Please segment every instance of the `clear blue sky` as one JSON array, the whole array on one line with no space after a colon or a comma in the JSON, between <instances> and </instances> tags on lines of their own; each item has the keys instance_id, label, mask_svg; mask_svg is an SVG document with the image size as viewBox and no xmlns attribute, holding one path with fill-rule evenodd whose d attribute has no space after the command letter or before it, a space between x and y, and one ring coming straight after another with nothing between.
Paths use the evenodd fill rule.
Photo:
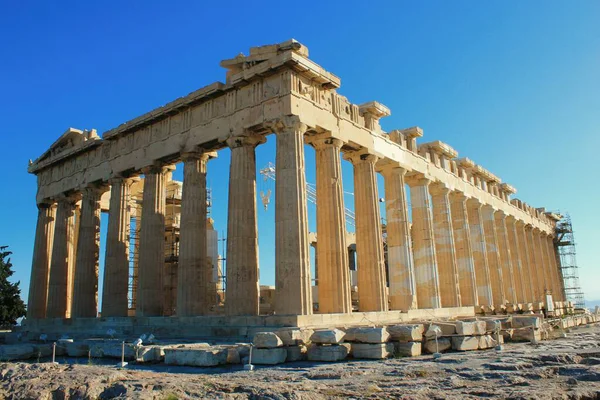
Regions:
<instances>
[{"instance_id":1,"label":"clear blue sky","mask_svg":"<svg viewBox=\"0 0 600 400\"><path fill-rule=\"evenodd\" d=\"M293 37L309 47L311 59L342 78L341 92L355 103L377 100L391 108L392 115L381 122L385 130L420 125L425 131L424 141L442 140L519 189L517 196L534 206L570 212L576 232L581 279L588 300L600 299L599 186L597 182L600 116L600 1L517 1L321 2L221 2L161 2L157 1L105 2L3 2L0 16L0 127L3 193L0 197L0 245L9 245L25 299L27 294L36 219L35 178L26 172L28 159L36 159L67 127L104 131L200 87L225 78L225 71L219 67L219 61L247 51L252 46L276 43ZM209 182L216 196L213 211L218 230L226 230L228 151L224 151L210 165ZM273 283L273 210L260 211L261 283ZM258 167L274 160L273 139L258 149ZM345 189L352 191L350 169L344 165ZM314 170L308 170L308 179L314 181ZM309 149L306 158L315 157ZM259 183L259 190L269 186Z\"/></svg>"}]
</instances>

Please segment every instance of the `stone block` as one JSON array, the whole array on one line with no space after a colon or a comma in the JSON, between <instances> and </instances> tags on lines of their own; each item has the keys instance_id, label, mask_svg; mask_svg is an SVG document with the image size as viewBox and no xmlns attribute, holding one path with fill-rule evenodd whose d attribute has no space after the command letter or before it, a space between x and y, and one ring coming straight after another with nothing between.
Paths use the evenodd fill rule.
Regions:
<instances>
[{"instance_id":1,"label":"stone block","mask_svg":"<svg viewBox=\"0 0 600 400\"><path fill-rule=\"evenodd\" d=\"M237 347L228 347L227 350L227 363L230 364L239 364L241 363L241 359L240 354Z\"/></svg>"},{"instance_id":2,"label":"stone block","mask_svg":"<svg viewBox=\"0 0 600 400\"><path fill-rule=\"evenodd\" d=\"M273 365L283 363L286 361L287 355L287 349L283 347L279 347L275 348L252 348L251 362L252 364L265 365Z\"/></svg>"},{"instance_id":3,"label":"stone block","mask_svg":"<svg viewBox=\"0 0 600 400\"><path fill-rule=\"evenodd\" d=\"M315 332L311 329L305 328L285 328L276 331L275 334L282 340L283 344L287 346L304 345L309 345L311 336Z\"/></svg>"},{"instance_id":4,"label":"stone block","mask_svg":"<svg viewBox=\"0 0 600 400\"><path fill-rule=\"evenodd\" d=\"M496 330L496 324L498 324L498 326L501 330L502 326L502 320L498 319L489 319L484 322L486 323L485 330L487 332L495 332Z\"/></svg>"},{"instance_id":5,"label":"stone block","mask_svg":"<svg viewBox=\"0 0 600 400\"><path fill-rule=\"evenodd\" d=\"M436 321L429 324L438 326L441 330L442 332L442 336L447 336L456 334L456 323L454 322L448 322ZM425 332L426 333L428 329L428 327L426 327Z\"/></svg>"},{"instance_id":6,"label":"stone block","mask_svg":"<svg viewBox=\"0 0 600 400\"><path fill-rule=\"evenodd\" d=\"M402 342L408 342L421 341L424 331L424 326L421 324L409 324L405 325L396 325L388 326L387 329L390 336L390 340Z\"/></svg>"},{"instance_id":7,"label":"stone block","mask_svg":"<svg viewBox=\"0 0 600 400\"><path fill-rule=\"evenodd\" d=\"M159 362L163 361L165 356L164 347L158 346L141 346L136 349L136 362Z\"/></svg>"},{"instance_id":8,"label":"stone block","mask_svg":"<svg viewBox=\"0 0 600 400\"><path fill-rule=\"evenodd\" d=\"M422 353L422 342L394 342L394 356L399 357L411 357L420 356ZM447 339L442 340L447 340L449 345L450 340Z\"/></svg>"},{"instance_id":9,"label":"stone block","mask_svg":"<svg viewBox=\"0 0 600 400\"><path fill-rule=\"evenodd\" d=\"M539 329L532 330L531 328L526 328L522 329L515 329L511 338L511 341L516 342L522 342L541 341L542 339L541 330Z\"/></svg>"},{"instance_id":10,"label":"stone block","mask_svg":"<svg viewBox=\"0 0 600 400\"><path fill-rule=\"evenodd\" d=\"M241 358L248 357L249 355L251 345L250 344L242 343L236 343L235 345L238 352Z\"/></svg>"},{"instance_id":11,"label":"stone block","mask_svg":"<svg viewBox=\"0 0 600 400\"><path fill-rule=\"evenodd\" d=\"M532 326L537 329L542 327L542 318L535 316L512 316L512 327L515 328L531 327Z\"/></svg>"},{"instance_id":12,"label":"stone block","mask_svg":"<svg viewBox=\"0 0 600 400\"><path fill-rule=\"evenodd\" d=\"M89 354L89 344L82 342L66 342L61 344L61 346L64 346L66 353L69 357L87 357ZM59 345L57 343L57 348Z\"/></svg>"},{"instance_id":13,"label":"stone block","mask_svg":"<svg viewBox=\"0 0 600 400\"><path fill-rule=\"evenodd\" d=\"M435 339L426 340L423 345L423 350L427 353L432 354L438 352L443 352L449 350L451 347L451 342L450 338L446 338L440 337L442 338L438 338L437 349L436 348L436 343Z\"/></svg>"},{"instance_id":14,"label":"stone block","mask_svg":"<svg viewBox=\"0 0 600 400\"><path fill-rule=\"evenodd\" d=\"M343 331L336 329L321 329L319 330L315 330L311 337L311 342L319 344L339 344L344 338L345 334Z\"/></svg>"},{"instance_id":15,"label":"stone block","mask_svg":"<svg viewBox=\"0 0 600 400\"><path fill-rule=\"evenodd\" d=\"M453 336L451 340L452 349L455 350L460 351L477 350L479 347L479 337L475 336Z\"/></svg>"},{"instance_id":16,"label":"stone block","mask_svg":"<svg viewBox=\"0 0 600 400\"><path fill-rule=\"evenodd\" d=\"M496 347L499 343L490 335L483 335L478 337L479 339L479 349L488 349Z\"/></svg>"},{"instance_id":17,"label":"stone block","mask_svg":"<svg viewBox=\"0 0 600 400\"><path fill-rule=\"evenodd\" d=\"M351 348L351 353L354 358L361 359L384 359L390 356L393 352L393 343L352 343Z\"/></svg>"},{"instance_id":18,"label":"stone block","mask_svg":"<svg viewBox=\"0 0 600 400\"><path fill-rule=\"evenodd\" d=\"M305 360L306 358L306 354L307 350L306 346L302 345L295 345L291 346L286 346L285 348L287 352L287 356L286 360L287 362L291 362Z\"/></svg>"},{"instance_id":19,"label":"stone block","mask_svg":"<svg viewBox=\"0 0 600 400\"><path fill-rule=\"evenodd\" d=\"M200 348L167 348L165 351L165 363L169 365L175 365L198 366L202 367L222 365L227 363L227 357L228 353L227 349L216 349L210 348L206 349Z\"/></svg>"},{"instance_id":20,"label":"stone block","mask_svg":"<svg viewBox=\"0 0 600 400\"><path fill-rule=\"evenodd\" d=\"M330 362L339 361L344 359L349 355L348 347L341 345L322 345L312 344L308 347L307 356L308 360L313 361L325 361Z\"/></svg>"},{"instance_id":21,"label":"stone block","mask_svg":"<svg viewBox=\"0 0 600 400\"><path fill-rule=\"evenodd\" d=\"M45 343L41 344L35 344L33 345L35 349L35 357L50 357L52 354L52 343Z\"/></svg>"},{"instance_id":22,"label":"stone block","mask_svg":"<svg viewBox=\"0 0 600 400\"><path fill-rule=\"evenodd\" d=\"M274 348L283 346L283 342L275 333L271 332L260 332L255 334L253 338L253 343L256 348Z\"/></svg>"},{"instance_id":23,"label":"stone block","mask_svg":"<svg viewBox=\"0 0 600 400\"><path fill-rule=\"evenodd\" d=\"M119 341L109 341L103 342L88 343L90 355L95 358L116 358L120 359L122 352L122 343ZM125 360L136 360L136 352L135 347L131 344L125 344Z\"/></svg>"},{"instance_id":24,"label":"stone block","mask_svg":"<svg viewBox=\"0 0 600 400\"><path fill-rule=\"evenodd\" d=\"M387 342L390 336L386 328L366 327L356 327L354 328L350 328L346 330L346 334L343 340L347 342L370 343L383 343Z\"/></svg>"},{"instance_id":25,"label":"stone block","mask_svg":"<svg viewBox=\"0 0 600 400\"><path fill-rule=\"evenodd\" d=\"M457 334L462 335L470 336L475 334L476 326L476 321L467 322L465 321L458 321L456 324L456 330Z\"/></svg>"},{"instance_id":26,"label":"stone block","mask_svg":"<svg viewBox=\"0 0 600 400\"><path fill-rule=\"evenodd\" d=\"M5 345L0 345L0 361L25 360L37 356L36 348L32 345L26 344L9 344Z\"/></svg>"}]
</instances>

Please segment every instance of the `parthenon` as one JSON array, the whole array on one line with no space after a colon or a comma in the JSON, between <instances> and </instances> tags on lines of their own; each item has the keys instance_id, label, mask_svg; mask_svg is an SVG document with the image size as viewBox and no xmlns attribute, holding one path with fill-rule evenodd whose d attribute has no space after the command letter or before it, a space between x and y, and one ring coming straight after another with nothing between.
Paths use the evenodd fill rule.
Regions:
<instances>
[{"instance_id":1,"label":"parthenon","mask_svg":"<svg viewBox=\"0 0 600 400\"><path fill-rule=\"evenodd\" d=\"M98 319L98 296L102 298L101 318L163 317L170 318L227 316L261 317L259 274L255 149L271 134L276 136L275 229L275 286L269 314L276 316L346 315L381 312L393 318L408 311L445 309L487 314L560 310L566 300L553 238L560 216L512 197L517 189L441 141L422 142L423 130L417 126L383 132L379 120L390 115L390 110L376 100L358 106L336 92L342 81L308 58L308 48L292 40L279 44L251 48L248 57L241 54L220 64L227 69L226 83L216 82L99 135L93 130L68 129L50 148L29 166L29 172L36 175L38 215L29 295L27 321L58 319ZM222 297L216 296L218 267L207 210L207 173L213 160L225 146L231 149L229 181L225 290ZM311 283L304 144L312 146L316 151L317 237L318 284L314 290ZM351 283L341 173L342 159L353 164L356 226L356 291ZM176 223L178 227L178 258L176 267L170 267L165 260L165 232ZM108 212L103 292L98 294L101 212ZM183 183L171 179L174 164L184 162ZM129 285L131 252L136 251L137 275ZM386 222L382 224L379 199L385 199ZM377 173L384 177L384 193L378 193ZM138 234L135 251L130 245L130 234ZM175 279L169 268L176 268Z\"/></svg>"}]
</instances>

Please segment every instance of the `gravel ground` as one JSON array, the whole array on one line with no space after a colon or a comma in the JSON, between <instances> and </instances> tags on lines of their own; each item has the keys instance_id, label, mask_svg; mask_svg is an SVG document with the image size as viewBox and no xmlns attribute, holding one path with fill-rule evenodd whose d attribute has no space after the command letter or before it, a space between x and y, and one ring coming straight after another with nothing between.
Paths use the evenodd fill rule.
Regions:
<instances>
[{"instance_id":1,"label":"gravel ground","mask_svg":"<svg viewBox=\"0 0 600 400\"><path fill-rule=\"evenodd\" d=\"M160 365L132 365L125 369L120 370L111 365L89 365L87 360L58 360L65 363L57 366L46 363L0 363L0 399L108 399L112 398L157 399L215 398L238 399L308 399L341 398L471 399L478 398L534 399L600 399L600 324L575 328L564 338L532 344L505 344L503 351L492 350L460 353L446 353L436 362L429 356L371 361L350 361L330 364L326 363L296 362L276 367L258 367L254 372L242 371L241 366L233 368L195 368Z\"/></svg>"}]
</instances>

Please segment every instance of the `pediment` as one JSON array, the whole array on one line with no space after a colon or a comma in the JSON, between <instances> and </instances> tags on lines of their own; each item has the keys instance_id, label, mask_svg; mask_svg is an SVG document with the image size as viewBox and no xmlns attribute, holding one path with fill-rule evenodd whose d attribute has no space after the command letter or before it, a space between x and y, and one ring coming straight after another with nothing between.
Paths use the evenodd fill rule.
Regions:
<instances>
[{"instance_id":1,"label":"pediment","mask_svg":"<svg viewBox=\"0 0 600 400\"><path fill-rule=\"evenodd\" d=\"M91 141L102 140L97 134L95 129L89 130L81 130L73 128L69 128L50 146L48 150L44 153L30 165L30 170L35 170L37 166L46 162L50 162L59 158L66 154L71 153L75 150L84 146Z\"/></svg>"}]
</instances>

